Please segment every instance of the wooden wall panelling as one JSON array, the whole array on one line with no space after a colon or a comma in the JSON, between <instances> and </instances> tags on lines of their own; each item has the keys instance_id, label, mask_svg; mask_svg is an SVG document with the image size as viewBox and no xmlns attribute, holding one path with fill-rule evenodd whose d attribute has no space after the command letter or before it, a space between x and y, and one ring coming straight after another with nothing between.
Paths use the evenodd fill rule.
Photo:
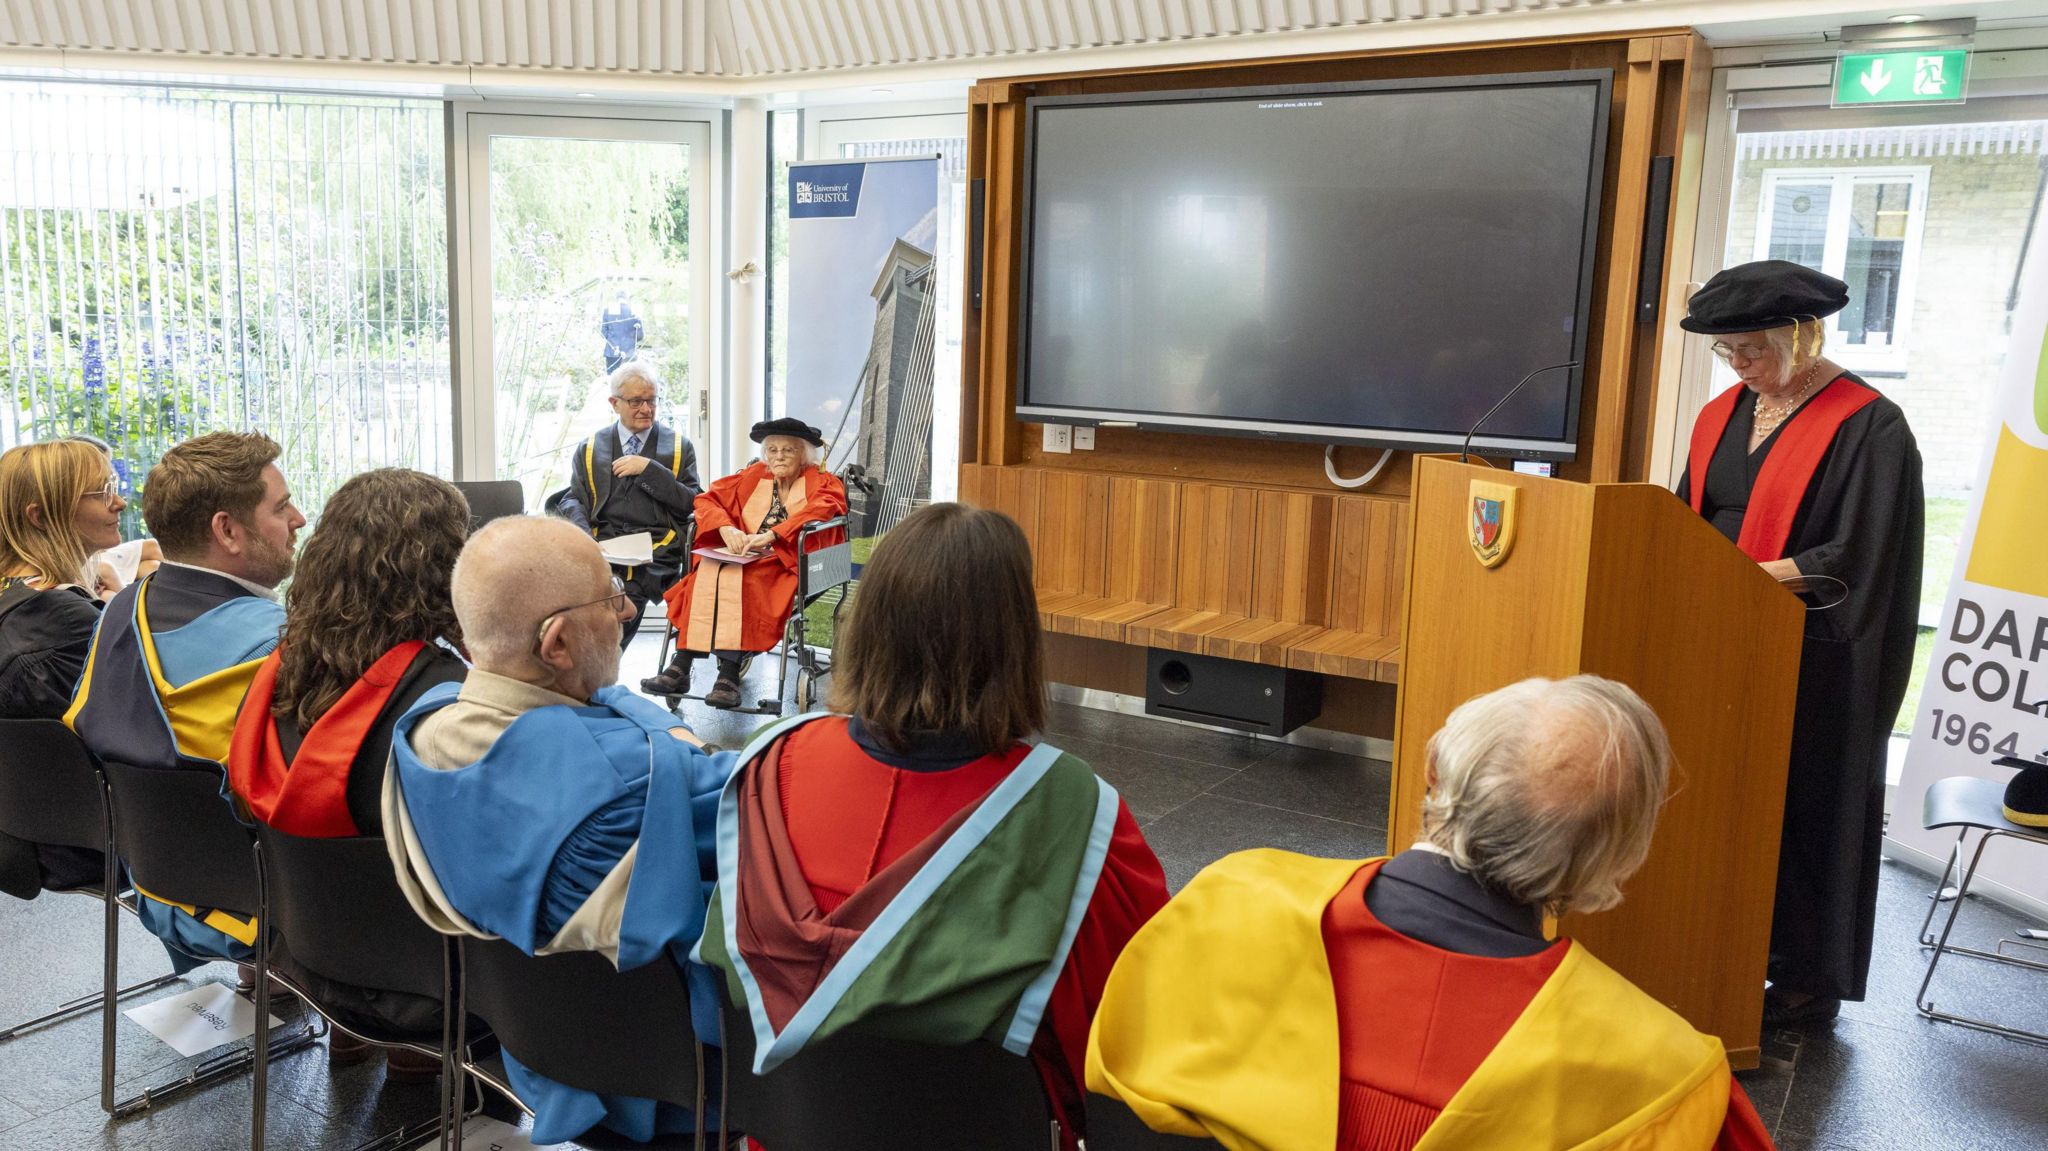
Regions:
<instances>
[{"instance_id":1,"label":"wooden wall panelling","mask_svg":"<svg viewBox=\"0 0 2048 1151\"><path fill-rule=\"evenodd\" d=\"M1405 583L1408 505L1402 501L1360 496L1335 497L1329 632L1300 644L1288 659L1289 666L1325 674L1393 681L1398 667L1402 590Z\"/></svg>"},{"instance_id":2,"label":"wooden wall panelling","mask_svg":"<svg viewBox=\"0 0 2048 1151\"><path fill-rule=\"evenodd\" d=\"M1021 224L1023 102L1008 85L1000 86L1003 100L987 104L985 118L970 118L970 127L982 123L981 175L985 180L983 243L984 304L978 315L973 377L963 380L963 387L973 389L979 401L977 460L992 465L1020 463L1023 431L1014 414L1019 279L1022 265ZM970 140L970 158L977 154Z\"/></svg>"},{"instance_id":3,"label":"wooden wall panelling","mask_svg":"<svg viewBox=\"0 0 2048 1151\"><path fill-rule=\"evenodd\" d=\"M1201 652L1203 637L1210 631L1245 618L1250 610L1253 568L1252 546L1256 529L1256 490L1217 484L1185 484L1181 496L1181 524L1176 543L1178 573L1172 607L1131 622L1126 629L1126 642L1192 652Z\"/></svg>"},{"instance_id":4,"label":"wooden wall panelling","mask_svg":"<svg viewBox=\"0 0 2048 1151\"><path fill-rule=\"evenodd\" d=\"M1081 473L1040 471L1040 496L1034 565L1040 610L1049 630L1057 630L1062 614L1077 604L1101 598L1107 588L1107 535L1110 485L1108 477Z\"/></svg>"},{"instance_id":5,"label":"wooden wall panelling","mask_svg":"<svg viewBox=\"0 0 2048 1151\"><path fill-rule=\"evenodd\" d=\"M1592 411L1593 423L1588 481L1613 483L1622 479L1622 458L1626 435L1637 329L1635 305L1639 280L1649 172L1657 137L1656 111L1659 82L1658 40L1631 40L1628 63L1615 77L1614 98L1620 109L1620 151L1610 173L1617 182L1605 245L1604 292L1600 307L1598 378L1589 378L1597 389ZM1582 414L1581 437L1586 436Z\"/></svg>"},{"instance_id":6,"label":"wooden wall panelling","mask_svg":"<svg viewBox=\"0 0 2048 1151\"><path fill-rule=\"evenodd\" d=\"M1256 496L1256 525L1251 543L1252 593L1247 619L1225 624L1210 631L1200 650L1218 657L1285 666L1289 649L1328 630L1334 496L1272 490L1260 490Z\"/></svg>"},{"instance_id":7,"label":"wooden wall panelling","mask_svg":"<svg viewBox=\"0 0 2048 1151\"><path fill-rule=\"evenodd\" d=\"M1098 599L1070 604L1054 623L1054 630L1094 638L1122 641L1128 623L1170 607L1177 583L1181 485L1171 481L1116 477L1109 479L1106 590Z\"/></svg>"},{"instance_id":8,"label":"wooden wall panelling","mask_svg":"<svg viewBox=\"0 0 2048 1151\"><path fill-rule=\"evenodd\" d=\"M1659 154L1672 154L1676 161L1657 329L1667 337L1641 339L1638 350L1638 379L1647 382L1637 388L1624 470L1625 479L1665 484L1677 436L1679 382L1686 342L1676 325L1685 312L1689 283L1695 278L1694 257L1697 238L1713 74L1710 45L1695 33L1664 40L1664 89L1659 105L1670 111L1660 124Z\"/></svg>"}]
</instances>

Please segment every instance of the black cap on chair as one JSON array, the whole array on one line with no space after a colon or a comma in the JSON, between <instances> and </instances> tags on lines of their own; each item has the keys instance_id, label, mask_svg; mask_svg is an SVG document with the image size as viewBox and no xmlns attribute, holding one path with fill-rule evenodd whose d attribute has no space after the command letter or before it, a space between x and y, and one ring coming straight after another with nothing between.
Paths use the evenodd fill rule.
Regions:
<instances>
[{"instance_id":1,"label":"black cap on chair","mask_svg":"<svg viewBox=\"0 0 2048 1151\"><path fill-rule=\"evenodd\" d=\"M2034 762L2014 757L2002 757L1993 761L1995 766L2019 768L2018 773L2008 782L2003 801L2004 816L2012 822L2027 827L2048 829L2048 751L2044 751Z\"/></svg>"}]
</instances>

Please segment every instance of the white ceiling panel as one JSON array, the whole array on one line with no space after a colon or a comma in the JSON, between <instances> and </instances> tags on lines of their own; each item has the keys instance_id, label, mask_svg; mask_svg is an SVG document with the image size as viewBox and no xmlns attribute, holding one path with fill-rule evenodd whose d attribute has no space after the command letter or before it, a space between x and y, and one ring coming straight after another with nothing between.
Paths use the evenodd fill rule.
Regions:
<instances>
[{"instance_id":1,"label":"white ceiling panel","mask_svg":"<svg viewBox=\"0 0 2048 1151\"><path fill-rule=\"evenodd\" d=\"M1274 37L1299 45L1301 34L1340 29L1427 29L1432 21L1460 30L1445 39L1471 39L1469 30L1500 21L1517 36L1541 35L1553 16L1560 28L1584 29L1603 12L1628 12L1637 27L1668 12L1671 24L1707 24L1742 13L1764 19L1857 6L1825 0L1515 0L0 0L0 51L76 53L104 66L110 57L207 62L463 67L500 72L767 79L821 75L849 69L992 60L1078 49L1111 49ZM1947 9L1970 15L1968 0L1921 0L1916 10Z\"/></svg>"}]
</instances>

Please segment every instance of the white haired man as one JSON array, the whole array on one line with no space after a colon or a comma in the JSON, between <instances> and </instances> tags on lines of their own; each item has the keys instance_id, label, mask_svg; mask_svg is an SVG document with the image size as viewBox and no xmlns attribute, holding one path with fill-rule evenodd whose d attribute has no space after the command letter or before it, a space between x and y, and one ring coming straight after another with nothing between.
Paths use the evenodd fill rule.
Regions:
<instances>
[{"instance_id":1,"label":"white haired man","mask_svg":"<svg viewBox=\"0 0 2048 1151\"><path fill-rule=\"evenodd\" d=\"M530 954L597 950L624 970L669 954L682 963L702 932L710 883L716 873L712 817L736 753L709 754L665 711L617 685L619 623L632 608L596 544L572 525L553 518L509 517L487 523L465 546L451 575L453 605L474 665L464 682L432 688L396 723L382 800L384 829L401 887L422 917L443 933L502 938ZM534 1139L547 1144L569 1141L598 1121L639 1141L692 1126L688 1113L653 1100L595 1096L537 1076L504 1052L516 1090L535 1110ZM708 970L686 965L698 1037L717 1042L717 994Z\"/></svg>"},{"instance_id":2,"label":"white haired man","mask_svg":"<svg viewBox=\"0 0 2048 1151\"><path fill-rule=\"evenodd\" d=\"M615 568L635 611L622 625L621 648L636 634L646 603L660 598L678 578L692 547L691 533L685 530L701 489L694 446L688 438L655 418L660 382L652 365L633 358L618 365L608 376L609 404L618 419L579 445L570 463L570 485L553 509L600 541L647 532L655 544L651 563Z\"/></svg>"},{"instance_id":3,"label":"white haired man","mask_svg":"<svg viewBox=\"0 0 2048 1151\"><path fill-rule=\"evenodd\" d=\"M1596 1145L1616 1151L1745 1151L1772 1145L1713 1037L1704 1035L1569 940L1546 938L1547 916L1612 907L1646 855L1668 782L1670 750L1659 720L1628 687L1585 675L1561 681L1530 679L1463 703L1430 741L1422 842L1390 859L1344 862L1261 849L1232 855L1204 870L1132 939L1109 978L1088 1044L1088 1089L1120 1098L1155 1130L1220 1138L1231 1147L1373 1149L1513 1147L1538 1151Z\"/></svg>"}]
</instances>

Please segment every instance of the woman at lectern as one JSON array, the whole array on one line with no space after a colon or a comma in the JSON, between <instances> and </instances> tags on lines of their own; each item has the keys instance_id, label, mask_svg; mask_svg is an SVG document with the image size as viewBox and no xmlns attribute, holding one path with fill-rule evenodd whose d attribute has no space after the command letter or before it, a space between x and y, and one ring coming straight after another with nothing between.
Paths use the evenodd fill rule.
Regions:
<instances>
[{"instance_id":1,"label":"woman at lectern","mask_svg":"<svg viewBox=\"0 0 2048 1151\"><path fill-rule=\"evenodd\" d=\"M1922 559L1923 503L1920 455L1901 408L1824 355L1824 318L1848 306L1847 284L1801 265L1772 259L1723 270L1691 297L1683 329L1716 337L1712 350L1739 375L1741 382L1708 402L1695 423L1678 495L1774 577L1810 591L1789 767L1765 1006L1766 1025L1793 1025L1831 1021L1844 1001L1864 998L1873 935L1888 741L1913 662Z\"/></svg>"},{"instance_id":2,"label":"woman at lectern","mask_svg":"<svg viewBox=\"0 0 2048 1151\"><path fill-rule=\"evenodd\" d=\"M769 650L781 639L798 587L796 539L805 525L842 516L848 507L842 482L819 466L814 450L824 446L820 431L792 417L756 423L749 434L761 448L759 460L716 482L695 500L695 549L715 549L735 557L730 561L694 554L690 574L666 592L669 618L678 631L677 650L668 668L641 683L643 692L673 696L688 692L694 659L709 652L717 657L718 675L704 702L714 707L731 708L741 704L739 685L743 661L753 653ZM839 542L843 535L834 532L818 546Z\"/></svg>"}]
</instances>

